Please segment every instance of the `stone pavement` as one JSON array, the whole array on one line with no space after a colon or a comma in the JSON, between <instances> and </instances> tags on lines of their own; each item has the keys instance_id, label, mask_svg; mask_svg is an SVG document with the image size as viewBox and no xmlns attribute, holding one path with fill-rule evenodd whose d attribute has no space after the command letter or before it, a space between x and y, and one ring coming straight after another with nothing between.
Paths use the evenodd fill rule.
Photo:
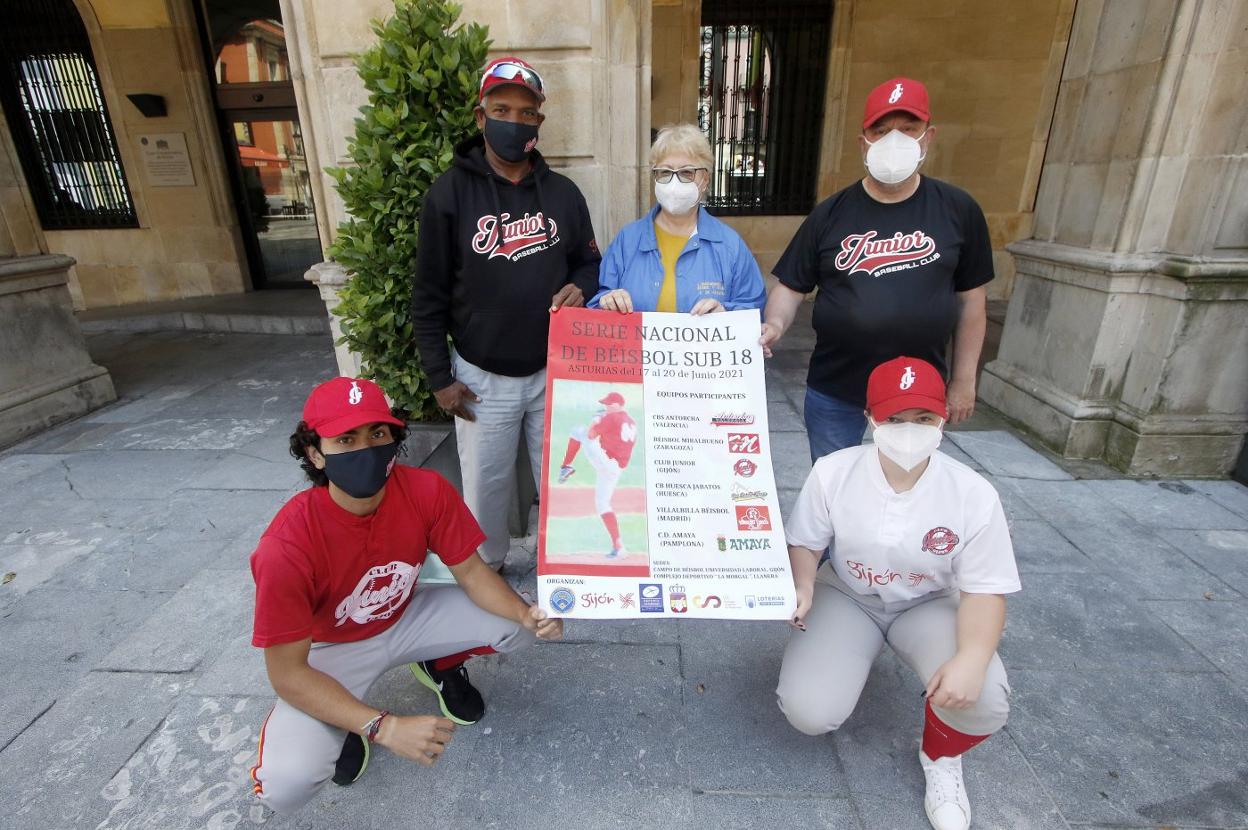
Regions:
<instances>
[{"instance_id":1,"label":"stone pavement","mask_svg":"<svg viewBox=\"0 0 1248 830\"><path fill-rule=\"evenodd\" d=\"M772 697L787 626L779 623L568 623L566 641L473 662L472 675L490 704L480 725L460 729L444 760L431 771L380 752L363 780L347 790L330 786L300 815L276 818L250 801L247 776L261 721L273 699L258 652L248 645L252 595L246 557L282 500L303 485L285 442L309 386L334 372L327 336L169 333L100 333L89 338L94 358L112 371L121 402L0 454L0 572L17 574L0 591L0 824L8 828L396 828L804 827L923 830L922 781L916 758L921 716L918 682L886 650L853 717L837 734L811 739L786 726ZM1248 827L1248 489L1227 481L1137 482L1071 472L984 416L946 440L946 451L984 471L1000 490L1013 528L1025 591L1012 601L1002 653L1015 691L1010 725L967 757L968 783L979 828ZM800 415L806 339L798 333L769 364L772 440L784 504L790 505L809 467ZM431 711L432 696L399 670L382 678L369 699L399 712ZM534 539L517 540L505 573L531 591ZM435 430L412 438L413 457L424 458L442 436Z\"/></svg>"}]
</instances>

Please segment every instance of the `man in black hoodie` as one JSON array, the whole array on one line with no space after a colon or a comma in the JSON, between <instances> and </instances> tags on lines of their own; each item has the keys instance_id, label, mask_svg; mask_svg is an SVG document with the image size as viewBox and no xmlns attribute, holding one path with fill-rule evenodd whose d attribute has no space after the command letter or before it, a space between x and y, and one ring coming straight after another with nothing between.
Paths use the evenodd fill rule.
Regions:
<instances>
[{"instance_id":1,"label":"man in black hoodie","mask_svg":"<svg viewBox=\"0 0 1248 830\"><path fill-rule=\"evenodd\" d=\"M580 306L597 291L600 257L585 199L571 180L551 170L535 147L544 115L539 111L545 97L542 80L529 64L511 56L488 63L480 83L476 120L481 133L456 146L453 166L430 187L423 206L411 315L414 339L427 377L441 408L455 417L465 501L488 537L478 552L487 564L500 570L509 549L507 516L514 489L514 466L520 430L524 429L535 481L540 481L545 409L545 371L549 314L564 306Z\"/></svg>"}]
</instances>

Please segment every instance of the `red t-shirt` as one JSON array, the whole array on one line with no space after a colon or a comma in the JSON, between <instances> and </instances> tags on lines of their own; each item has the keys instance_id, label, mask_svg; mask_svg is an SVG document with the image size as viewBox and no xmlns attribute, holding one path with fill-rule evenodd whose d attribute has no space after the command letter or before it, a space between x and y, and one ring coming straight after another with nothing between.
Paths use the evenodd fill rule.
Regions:
<instances>
[{"instance_id":1,"label":"red t-shirt","mask_svg":"<svg viewBox=\"0 0 1248 830\"><path fill-rule=\"evenodd\" d=\"M590 438L597 438L605 454L617 462L621 469L627 466L636 441L637 434L634 420L625 411L613 411L600 416L594 420L588 433Z\"/></svg>"},{"instance_id":2,"label":"red t-shirt","mask_svg":"<svg viewBox=\"0 0 1248 830\"><path fill-rule=\"evenodd\" d=\"M265 532L250 560L257 593L252 645L262 648L307 639L324 642L352 642L375 636L396 622L408 603L427 550L435 551L448 566L464 562L486 538L454 487L435 472L396 464L377 510L369 516L358 517L334 503L326 487L313 486L288 500Z\"/></svg>"}]
</instances>

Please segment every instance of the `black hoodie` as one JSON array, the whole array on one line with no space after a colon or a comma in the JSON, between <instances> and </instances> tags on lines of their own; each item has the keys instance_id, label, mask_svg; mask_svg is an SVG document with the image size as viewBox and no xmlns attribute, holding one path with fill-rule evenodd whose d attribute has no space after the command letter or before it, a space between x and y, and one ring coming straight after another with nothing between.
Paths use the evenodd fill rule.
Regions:
<instances>
[{"instance_id":1,"label":"black hoodie","mask_svg":"<svg viewBox=\"0 0 1248 830\"><path fill-rule=\"evenodd\" d=\"M480 134L456 146L452 167L436 180L426 195L421 218L411 314L414 339L431 388L438 391L454 382L446 337L448 333L462 358L491 373L523 377L543 369L546 363L549 309L553 296L567 283L577 284L587 300L597 291L600 257L585 199L571 180L551 170L537 151L530 152L532 171L517 184L493 172L484 155L484 138Z\"/></svg>"}]
</instances>

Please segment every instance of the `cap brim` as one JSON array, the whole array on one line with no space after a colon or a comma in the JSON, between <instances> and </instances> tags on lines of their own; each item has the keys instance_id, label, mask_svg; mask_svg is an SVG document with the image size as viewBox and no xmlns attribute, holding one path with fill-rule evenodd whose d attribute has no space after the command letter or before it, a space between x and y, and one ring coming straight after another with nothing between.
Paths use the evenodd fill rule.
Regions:
<instances>
[{"instance_id":1,"label":"cap brim","mask_svg":"<svg viewBox=\"0 0 1248 830\"><path fill-rule=\"evenodd\" d=\"M893 112L904 112L912 115L926 122L930 122L930 112L926 112L914 107L889 105L888 107L870 115L864 119L863 126L864 130L885 116Z\"/></svg>"},{"instance_id":2,"label":"cap brim","mask_svg":"<svg viewBox=\"0 0 1248 830\"><path fill-rule=\"evenodd\" d=\"M891 398L878 404L870 409L871 416L877 423L902 411L913 408L929 410L947 419L948 415L947 405L945 401L926 395L908 394Z\"/></svg>"},{"instance_id":3,"label":"cap brim","mask_svg":"<svg viewBox=\"0 0 1248 830\"><path fill-rule=\"evenodd\" d=\"M311 427L322 437L327 438L334 437L353 430L364 425L376 423L385 423L395 426L406 426L405 422L388 413L383 414L379 412L359 412L346 415L327 421L320 425Z\"/></svg>"}]
</instances>

